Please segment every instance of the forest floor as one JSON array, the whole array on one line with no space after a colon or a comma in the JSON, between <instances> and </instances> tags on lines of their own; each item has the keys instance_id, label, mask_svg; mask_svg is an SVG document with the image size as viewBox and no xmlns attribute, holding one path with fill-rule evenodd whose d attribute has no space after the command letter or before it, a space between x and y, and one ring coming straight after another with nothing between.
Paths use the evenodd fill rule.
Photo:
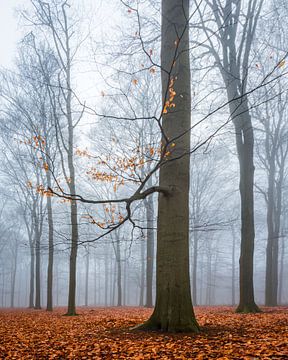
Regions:
<instances>
[{"instance_id":1,"label":"forest floor","mask_svg":"<svg viewBox=\"0 0 288 360\"><path fill-rule=\"evenodd\" d=\"M263 313L252 315L236 315L231 307L195 307L196 315L201 328L200 334L171 334L131 330L131 328L147 319L151 313L151 309L126 307L118 308L78 308L79 316L73 317L62 316L65 310L60 307L50 314L44 310L12 309L0 309L0 359L139 359L238 359L262 359L288 359L288 307L265 308Z\"/></svg>"}]
</instances>

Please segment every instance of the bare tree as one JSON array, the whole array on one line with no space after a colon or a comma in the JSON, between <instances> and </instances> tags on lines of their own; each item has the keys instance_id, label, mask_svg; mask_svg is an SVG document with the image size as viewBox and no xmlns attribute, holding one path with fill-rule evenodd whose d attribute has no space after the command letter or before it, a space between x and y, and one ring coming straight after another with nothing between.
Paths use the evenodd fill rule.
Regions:
<instances>
[{"instance_id":1,"label":"bare tree","mask_svg":"<svg viewBox=\"0 0 288 360\"><path fill-rule=\"evenodd\" d=\"M205 35L205 40L202 45L214 56L215 62L222 76L226 89L230 112L230 116L233 121L235 129L237 153L239 158L241 210L241 242L240 265L240 301L236 312L256 312L260 311L254 300L253 271L253 261L255 230L254 225L254 197L253 193L254 179L254 163L253 159L254 145L254 135L247 94L247 84L250 67L250 55L252 43L263 2L263 0L236 1L226 0L221 1L215 0L205 0L206 7L203 11L199 9L200 27ZM209 19L205 17L205 10L209 12Z\"/></svg>"}]
</instances>

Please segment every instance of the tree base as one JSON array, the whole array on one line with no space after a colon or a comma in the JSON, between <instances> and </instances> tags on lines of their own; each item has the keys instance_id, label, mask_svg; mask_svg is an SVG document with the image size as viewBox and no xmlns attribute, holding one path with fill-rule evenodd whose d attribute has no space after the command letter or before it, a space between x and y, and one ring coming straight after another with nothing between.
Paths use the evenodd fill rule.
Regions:
<instances>
[{"instance_id":1,"label":"tree base","mask_svg":"<svg viewBox=\"0 0 288 360\"><path fill-rule=\"evenodd\" d=\"M65 316L77 316L80 315L75 312L68 312L62 315Z\"/></svg>"},{"instance_id":2,"label":"tree base","mask_svg":"<svg viewBox=\"0 0 288 360\"><path fill-rule=\"evenodd\" d=\"M250 304L239 304L239 305L236 310L236 313L241 313L245 314L252 313L260 313L263 311L254 303Z\"/></svg>"},{"instance_id":3,"label":"tree base","mask_svg":"<svg viewBox=\"0 0 288 360\"><path fill-rule=\"evenodd\" d=\"M179 324L173 323L169 323L166 321L162 322L151 318L144 323L132 328L131 330L150 331L168 332L173 333L198 333L200 332L200 328L196 320L192 321L189 323L181 324L180 322Z\"/></svg>"}]
</instances>

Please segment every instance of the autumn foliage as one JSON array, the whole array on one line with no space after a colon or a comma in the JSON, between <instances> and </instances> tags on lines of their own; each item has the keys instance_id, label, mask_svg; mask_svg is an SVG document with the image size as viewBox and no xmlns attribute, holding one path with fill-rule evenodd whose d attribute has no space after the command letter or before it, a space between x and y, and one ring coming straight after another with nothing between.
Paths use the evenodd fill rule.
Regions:
<instances>
[{"instance_id":1,"label":"autumn foliage","mask_svg":"<svg viewBox=\"0 0 288 360\"><path fill-rule=\"evenodd\" d=\"M79 316L73 317L62 316L64 309L57 309L54 313L32 310L0 310L0 359L155 359L256 359L262 360L275 359L287 359L288 349L288 308L266 309L263 313L242 315L234 313L232 308L226 307L196 307L196 313L201 329L201 334L172 334L136 331L131 328L147 319L151 312L148 308L82 308L78 309Z\"/></svg>"}]
</instances>

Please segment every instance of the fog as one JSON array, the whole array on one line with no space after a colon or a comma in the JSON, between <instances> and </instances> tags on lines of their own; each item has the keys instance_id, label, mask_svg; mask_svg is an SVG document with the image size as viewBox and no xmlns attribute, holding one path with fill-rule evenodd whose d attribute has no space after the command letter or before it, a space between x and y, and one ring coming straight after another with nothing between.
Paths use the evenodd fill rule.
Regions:
<instances>
[{"instance_id":1,"label":"fog","mask_svg":"<svg viewBox=\"0 0 288 360\"><path fill-rule=\"evenodd\" d=\"M190 156L189 219L189 261L190 285L193 305L238 305L240 296L239 259L248 237L252 238L253 270L255 303L259 305L274 306L288 304L287 210L288 129L287 116L287 29L284 25L288 15L286 1L242 1L240 14L231 4L223 10L225 21L219 26L218 10L206 1L191 6L189 54L191 75L191 126L170 139L163 129L163 119L171 113L177 117L178 99L185 97L173 73L173 65L165 88L165 70L161 61L161 8L158 1L105 1L95 5L94 1L74 0L69 5L59 0L0 3L1 34L0 135L0 307L41 308L52 307L66 307L72 313L75 306L154 306L157 294L157 261L166 255L156 249L159 230L158 198L168 196L159 184L159 173L166 165ZM253 128L252 153L252 203L244 205L239 193L240 172L247 174L247 168L238 169L249 157L246 135ZM191 135L189 151L179 155L183 138L188 131ZM252 216L249 231L245 234L245 219ZM244 119L246 130L236 131L240 120ZM234 57L229 44L232 37L236 48ZM181 218L182 210L175 206L175 216ZM179 236L172 228L168 239ZM232 31L225 40L225 29L230 27ZM186 50L175 55L175 64ZM175 40L176 49L181 41L180 37ZM162 61L165 48L162 43Z\"/></svg>"}]
</instances>

